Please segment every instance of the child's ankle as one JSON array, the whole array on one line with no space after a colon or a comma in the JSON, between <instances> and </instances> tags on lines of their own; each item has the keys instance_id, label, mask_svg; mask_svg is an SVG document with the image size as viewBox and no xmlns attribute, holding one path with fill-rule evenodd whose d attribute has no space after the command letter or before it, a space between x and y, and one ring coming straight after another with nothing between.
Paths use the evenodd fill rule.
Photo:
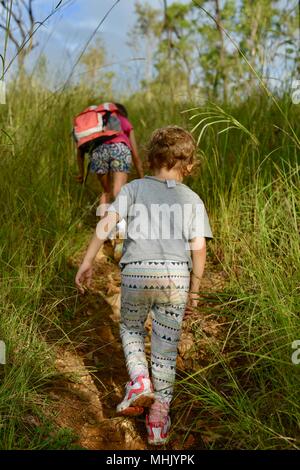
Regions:
<instances>
[{"instance_id":1,"label":"child's ankle","mask_svg":"<svg viewBox=\"0 0 300 470\"><path fill-rule=\"evenodd\" d=\"M155 401L151 406L149 410L149 420L152 421L159 421L163 419L168 416L169 412L169 403L160 401L159 400L155 400Z\"/></svg>"}]
</instances>

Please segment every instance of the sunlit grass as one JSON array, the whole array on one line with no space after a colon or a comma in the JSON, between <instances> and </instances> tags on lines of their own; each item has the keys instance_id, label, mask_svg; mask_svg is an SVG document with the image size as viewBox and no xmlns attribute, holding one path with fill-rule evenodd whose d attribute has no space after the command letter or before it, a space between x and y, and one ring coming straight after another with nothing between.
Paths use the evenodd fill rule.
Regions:
<instances>
[{"instance_id":1,"label":"sunlit grass","mask_svg":"<svg viewBox=\"0 0 300 470\"><path fill-rule=\"evenodd\" d=\"M205 422L218 436L205 445L209 448L298 448L300 416L297 393L299 389L299 367L291 362L293 340L298 339L300 302L299 297L299 148L287 133L285 119L270 99L257 93L237 107L215 108L216 115L210 114L211 108L204 108L189 122L189 114L180 112L195 107L196 103L177 104L159 101L147 104L138 96L127 103L142 152L152 130L171 123L192 128L205 117L211 123L203 130L204 120L195 130L196 139L201 135L199 147L200 172L187 181L206 203L215 237L209 244L209 258L220 264L229 277L225 292L216 294L217 311L229 322L227 332L218 343L211 342L210 364L193 375L180 381L178 389L185 399L184 405L194 408L192 432L204 432L198 422ZM73 115L93 99L93 93L84 89L67 89L57 94L20 83L11 85L8 96L8 106L1 108L0 122L1 170L0 176L1 336L8 348L8 363L1 369L0 410L2 425L0 429L0 448L31 447L24 437L28 431L24 419L28 413L36 413L43 398L43 388L54 374L53 361L56 346L46 341L46 331L50 324L58 327L65 300L76 305L76 296L67 262L68 256L79 248L95 218L92 206L97 196L89 178L85 189L74 183L75 165L74 149L70 134ZM299 134L298 109L288 106L288 97L283 96L279 108L289 110L289 122ZM34 441L34 448L44 447L42 439ZM204 334L199 327L194 333L200 339ZM226 123L216 123L222 115Z\"/></svg>"}]
</instances>

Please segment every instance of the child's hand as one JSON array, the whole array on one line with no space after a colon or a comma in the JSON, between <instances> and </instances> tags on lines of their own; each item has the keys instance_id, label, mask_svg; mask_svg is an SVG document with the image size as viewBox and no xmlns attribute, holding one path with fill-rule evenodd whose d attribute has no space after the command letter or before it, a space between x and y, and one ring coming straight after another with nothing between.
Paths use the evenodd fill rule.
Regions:
<instances>
[{"instance_id":1,"label":"child's hand","mask_svg":"<svg viewBox=\"0 0 300 470\"><path fill-rule=\"evenodd\" d=\"M75 283L80 292L83 294L85 290L84 285L88 287L90 286L90 284L92 276L92 263L85 261L83 261L83 262L79 268L77 274L76 273Z\"/></svg>"},{"instance_id":2,"label":"child's hand","mask_svg":"<svg viewBox=\"0 0 300 470\"><path fill-rule=\"evenodd\" d=\"M185 317L186 317L193 314L198 304L198 294L194 293L189 293L188 301L186 305L185 313Z\"/></svg>"}]
</instances>

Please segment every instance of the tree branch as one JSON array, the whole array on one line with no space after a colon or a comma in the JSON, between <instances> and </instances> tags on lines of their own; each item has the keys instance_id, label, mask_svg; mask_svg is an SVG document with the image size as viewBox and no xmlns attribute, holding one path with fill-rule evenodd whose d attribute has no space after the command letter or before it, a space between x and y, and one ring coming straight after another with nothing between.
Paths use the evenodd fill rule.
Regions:
<instances>
[{"instance_id":1,"label":"tree branch","mask_svg":"<svg viewBox=\"0 0 300 470\"><path fill-rule=\"evenodd\" d=\"M8 35L10 39L15 45L18 50L20 48L19 44L15 38L12 34L10 30L5 26L7 25L0 24L0 28L4 30Z\"/></svg>"},{"instance_id":2,"label":"tree branch","mask_svg":"<svg viewBox=\"0 0 300 470\"><path fill-rule=\"evenodd\" d=\"M18 51L18 53L22 51L23 58L34 48L37 46L37 43L34 44L32 39L34 32L35 20L32 5L34 0L16 0L14 1L12 9L10 9L9 2L5 0L1 0L0 4L1 4L5 12L9 12L13 21L17 28L18 33L14 32L14 28L6 28L2 23L1 28L7 32L9 38L16 47ZM28 14L28 20L27 22L23 15L24 11Z\"/></svg>"}]
</instances>

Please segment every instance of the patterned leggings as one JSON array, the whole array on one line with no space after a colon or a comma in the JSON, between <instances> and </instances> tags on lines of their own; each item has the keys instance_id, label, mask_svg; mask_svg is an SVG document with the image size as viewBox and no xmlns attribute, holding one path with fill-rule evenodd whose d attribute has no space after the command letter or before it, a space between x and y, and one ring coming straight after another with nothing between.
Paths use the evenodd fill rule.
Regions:
<instances>
[{"instance_id":1,"label":"patterned leggings","mask_svg":"<svg viewBox=\"0 0 300 470\"><path fill-rule=\"evenodd\" d=\"M152 370L152 380L156 400L169 405L172 399L176 368L177 346L180 336L182 321L188 296L190 275L187 262L164 260L156 260L154 261L139 261L126 264L122 271L121 296L121 316L120 331L129 377L133 380L139 375L149 376L148 365L145 354L144 341L146 334L144 324L150 311L152 316L151 360Z\"/></svg>"}]
</instances>

